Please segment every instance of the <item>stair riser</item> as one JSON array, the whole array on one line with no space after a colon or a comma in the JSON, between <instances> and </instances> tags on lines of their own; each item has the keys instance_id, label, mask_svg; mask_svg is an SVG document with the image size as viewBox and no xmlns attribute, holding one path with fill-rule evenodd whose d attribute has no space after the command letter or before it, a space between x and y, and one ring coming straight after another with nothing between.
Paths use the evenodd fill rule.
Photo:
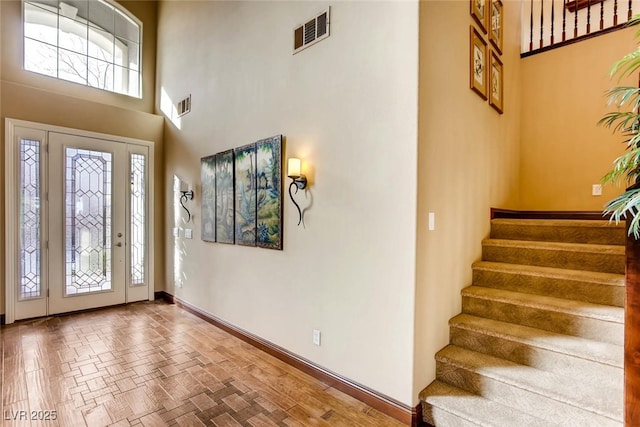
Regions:
<instances>
[{"instance_id":1,"label":"stair riser","mask_svg":"<svg viewBox=\"0 0 640 427\"><path fill-rule=\"evenodd\" d=\"M492 245L483 245L483 260L488 261L522 264L580 270L593 271L623 274L625 270L625 259L624 254L614 254L591 252L580 252L568 250L562 250Z\"/></svg>"},{"instance_id":2,"label":"stair riser","mask_svg":"<svg viewBox=\"0 0 640 427\"><path fill-rule=\"evenodd\" d=\"M516 408L523 412L546 420L555 425L590 427L621 427L620 423L614 420L614 418L622 419L622 414L596 414L591 408L581 409L571 404L562 402L547 396L532 392L516 386L504 383L495 379L483 376L478 373L437 361L436 377L441 381L482 396L501 404Z\"/></svg>"},{"instance_id":3,"label":"stair riser","mask_svg":"<svg viewBox=\"0 0 640 427\"><path fill-rule=\"evenodd\" d=\"M443 409L431 405L425 402L422 402L423 411L423 420L435 427L478 427L478 424L472 422L459 417Z\"/></svg>"},{"instance_id":4,"label":"stair riser","mask_svg":"<svg viewBox=\"0 0 640 427\"><path fill-rule=\"evenodd\" d=\"M452 326L450 330L450 343L457 346L546 371L569 377L580 378L580 381L587 382L598 388L605 385L622 390L623 368L583 359L578 357L528 345L508 338L488 335L478 332Z\"/></svg>"},{"instance_id":5,"label":"stair riser","mask_svg":"<svg viewBox=\"0 0 640 427\"><path fill-rule=\"evenodd\" d=\"M537 308L478 298L463 296L462 308L465 313L505 322L513 323L568 335L577 336L603 342L607 342L618 345L623 345L624 333L624 324L596 319L576 316L565 313L550 311Z\"/></svg>"},{"instance_id":6,"label":"stair riser","mask_svg":"<svg viewBox=\"0 0 640 427\"><path fill-rule=\"evenodd\" d=\"M481 269L473 269L473 285L541 295L550 296L612 306L624 307L624 287L604 284L559 278L549 277L542 275L521 274L513 272L506 272Z\"/></svg>"},{"instance_id":7,"label":"stair riser","mask_svg":"<svg viewBox=\"0 0 640 427\"><path fill-rule=\"evenodd\" d=\"M598 226L588 227L582 226L578 227L572 226L547 226L543 225L531 226L526 226L516 223L509 223L509 224L494 222L491 228L491 238L517 240L559 242L614 245L624 245L626 240L625 231L623 227L618 227Z\"/></svg>"}]
</instances>

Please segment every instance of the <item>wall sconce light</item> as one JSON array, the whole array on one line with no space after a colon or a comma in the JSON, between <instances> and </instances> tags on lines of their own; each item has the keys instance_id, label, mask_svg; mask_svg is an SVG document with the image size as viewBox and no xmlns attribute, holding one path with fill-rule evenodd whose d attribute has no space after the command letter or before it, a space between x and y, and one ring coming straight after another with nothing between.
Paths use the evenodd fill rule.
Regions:
<instances>
[{"instance_id":1,"label":"wall sconce light","mask_svg":"<svg viewBox=\"0 0 640 427\"><path fill-rule=\"evenodd\" d=\"M296 202L293 196L292 191L292 187L296 186L296 194L299 190L307 188L307 180L305 175L301 173L301 163L300 159L296 158L288 158L288 171L287 173L288 177L292 179L292 181L289 186L289 194L291 199L293 203L296 207L298 211L299 215L299 219L298 226L302 223L302 212L299 205Z\"/></svg>"},{"instance_id":2,"label":"wall sconce light","mask_svg":"<svg viewBox=\"0 0 640 427\"><path fill-rule=\"evenodd\" d=\"M190 222L191 218L191 214L187 207L186 207L184 203L189 200L193 200L194 196L194 191L192 190L185 190L181 189L180 193L181 195L179 200L180 202L181 207L187 212L188 216L187 223Z\"/></svg>"}]
</instances>

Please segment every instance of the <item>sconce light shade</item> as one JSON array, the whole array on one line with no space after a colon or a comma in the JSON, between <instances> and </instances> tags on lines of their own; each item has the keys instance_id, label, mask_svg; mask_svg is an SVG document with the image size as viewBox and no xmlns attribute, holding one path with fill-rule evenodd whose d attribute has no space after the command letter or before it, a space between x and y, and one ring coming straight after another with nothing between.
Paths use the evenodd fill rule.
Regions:
<instances>
[{"instance_id":1,"label":"sconce light shade","mask_svg":"<svg viewBox=\"0 0 640 427\"><path fill-rule=\"evenodd\" d=\"M299 215L299 219L298 226L302 223L302 212L299 206L296 202L293 196L292 189L294 186L296 189L296 194L299 189L305 189L307 186L307 181L306 176L301 173L301 163L300 159L296 158L288 158L288 169L287 174L292 180L289 186L289 194L291 199L293 203L296 207L298 211Z\"/></svg>"},{"instance_id":2,"label":"sconce light shade","mask_svg":"<svg viewBox=\"0 0 640 427\"><path fill-rule=\"evenodd\" d=\"M301 176L301 163L300 159L296 158L289 158L288 161L288 177L293 178L297 178Z\"/></svg>"}]
</instances>

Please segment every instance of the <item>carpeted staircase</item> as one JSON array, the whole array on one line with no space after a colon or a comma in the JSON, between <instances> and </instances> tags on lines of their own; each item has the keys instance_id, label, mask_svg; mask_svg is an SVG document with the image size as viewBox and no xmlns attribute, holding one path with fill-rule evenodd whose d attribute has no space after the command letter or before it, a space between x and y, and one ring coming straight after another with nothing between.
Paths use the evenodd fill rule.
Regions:
<instances>
[{"instance_id":1,"label":"carpeted staircase","mask_svg":"<svg viewBox=\"0 0 640 427\"><path fill-rule=\"evenodd\" d=\"M490 238L483 241L483 261L473 264L473 284L462 291L462 313L450 320L450 344L436 354L436 380L420 393L424 420L437 427L480 426L512 427L539 426L605 427L623 425L623 368L625 237L624 227L610 224L606 221L572 220L533 220L493 219Z\"/></svg>"}]
</instances>

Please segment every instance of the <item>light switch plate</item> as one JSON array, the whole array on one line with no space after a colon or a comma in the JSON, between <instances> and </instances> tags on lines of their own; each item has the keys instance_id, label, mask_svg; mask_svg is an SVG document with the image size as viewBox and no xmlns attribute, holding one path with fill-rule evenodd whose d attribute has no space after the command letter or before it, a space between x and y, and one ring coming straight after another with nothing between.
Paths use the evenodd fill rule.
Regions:
<instances>
[{"instance_id":1,"label":"light switch plate","mask_svg":"<svg viewBox=\"0 0 640 427\"><path fill-rule=\"evenodd\" d=\"M593 184L592 187L592 195L595 196L601 196L602 194L602 185L600 184Z\"/></svg>"},{"instance_id":2,"label":"light switch plate","mask_svg":"<svg viewBox=\"0 0 640 427\"><path fill-rule=\"evenodd\" d=\"M188 239L192 239L193 237L193 230L191 229L185 229L184 232L185 238Z\"/></svg>"}]
</instances>

